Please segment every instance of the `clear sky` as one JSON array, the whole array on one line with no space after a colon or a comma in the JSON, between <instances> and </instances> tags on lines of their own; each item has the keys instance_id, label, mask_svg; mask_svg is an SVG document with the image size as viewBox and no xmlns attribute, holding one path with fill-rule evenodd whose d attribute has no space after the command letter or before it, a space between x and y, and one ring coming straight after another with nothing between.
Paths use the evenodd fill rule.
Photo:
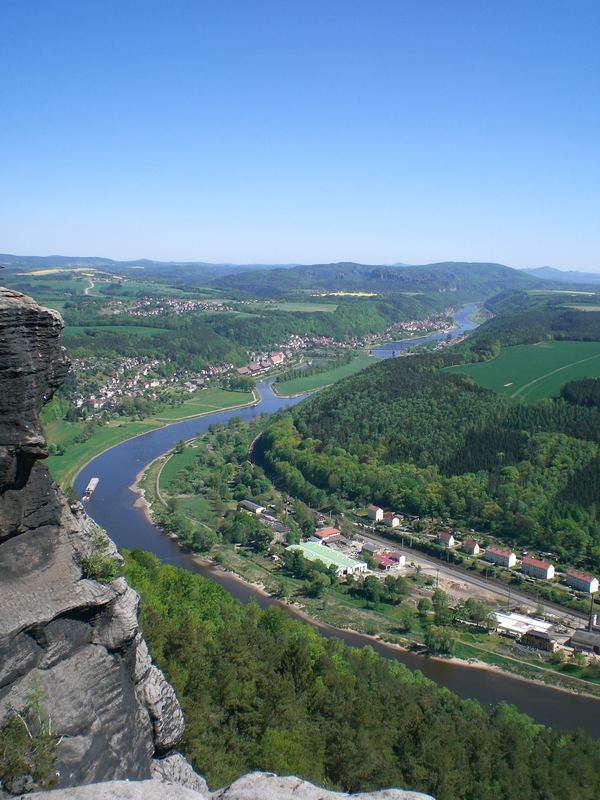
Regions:
<instances>
[{"instance_id":1,"label":"clear sky","mask_svg":"<svg viewBox=\"0 0 600 800\"><path fill-rule=\"evenodd\" d=\"M492 260L519 266L547 265L600 270L600 2L594 0L242 0L2 0L0 10L0 252L242 262L309 262L341 260L418 263L437 260Z\"/></svg>"}]
</instances>

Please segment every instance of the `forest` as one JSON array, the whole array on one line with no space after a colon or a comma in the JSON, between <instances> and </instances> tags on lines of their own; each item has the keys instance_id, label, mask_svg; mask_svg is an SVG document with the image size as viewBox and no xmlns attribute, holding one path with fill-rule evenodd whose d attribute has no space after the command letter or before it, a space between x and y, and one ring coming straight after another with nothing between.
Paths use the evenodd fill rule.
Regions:
<instances>
[{"instance_id":1,"label":"forest","mask_svg":"<svg viewBox=\"0 0 600 800\"><path fill-rule=\"evenodd\" d=\"M303 265L291 268L262 269L224 276L214 281L213 285L230 292L234 290L256 296L275 296L314 289L335 291L376 292L384 293L397 292L415 292L450 296L453 302L480 301L505 290L541 286L542 282L520 271L499 264L485 263L447 262L414 266L381 265L377 266L345 262L328 264Z\"/></svg>"},{"instance_id":2,"label":"forest","mask_svg":"<svg viewBox=\"0 0 600 800\"><path fill-rule=\"evenodd\" d=\"M465 375L440 371L441 366L489 357L516 337L539 336L541 331L554 337L600 338L597 315L572 312L579 324L569 328L570 312L560 309L543 309L518 315L514 325L500 317L486 324L465 344L444 352L385 361L335 385L274 419L259 443L262 461L276 481L309 504L322 507L348 501L359 504L374 502L387 508L418 515L431 515L496 535L507 542L553 551L560 562L600 568L600 520L598 516L600 412L593 404L551 399L528 405L481 388Z\"/></svg>"},{"instance_id":3,"label":"forest","mask_svg":"<svg viewBox=\"0 0 600 800\"><path fill-rule=\"evenodd\" d=\"M307 624L294 620L278 606L262 612L254 602L244 606L218 586L197 575L170 565L162 566L152 554L136 551L126 554L126 579L141 595L141 624L153 658L174 686L184 710L187 727L181 749L214 789L253 769L294 774L324 786L349 791L365 791L394 785L429 792L438 800L596 800L600 770L600 744L580 732L560 732L534 724L513 707L501 704L488 714L476 701L463 700L392 660L381 658L370 648L352 649L338 640L324 638Z\"/></svg>"}]
</instances>

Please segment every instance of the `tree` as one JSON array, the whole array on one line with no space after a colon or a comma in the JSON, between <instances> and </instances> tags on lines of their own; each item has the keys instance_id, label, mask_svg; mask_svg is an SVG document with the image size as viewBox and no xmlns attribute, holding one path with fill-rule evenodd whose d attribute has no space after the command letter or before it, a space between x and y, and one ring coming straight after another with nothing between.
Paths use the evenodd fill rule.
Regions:
<instances>
[{"instance_id":1,"label":"tree","mask_svg":"<svg viewBox=\"0 0 600 800\"><path fill-rule=\"evenodd\" d=\"M447 594L442 589L435 589L432 600L433 605L435 625L444 626L450 624L452 620L452 613L449 607Z\"/></svg>"},{"instance_id":2,"label":"tree","mask_svg":"<svg viewBox=\"0 0 600 800\"><path fill-rule=\"evenodd\" d=\"M311 597L322 597L327 589L331 586L331 580L326 574L319 572L314 572L306 587L306 594Z\"/></svg>"},{"instance_id":3,"label":"tree","mask_svg":"<svg viewBox=\"0 0 600 800\"><path fill-rule=\"evenodd\" d=\"M425 644L428 650L433 653L451 654L454 648L455 639L455 635L453 631L447 627L431 625L425 633Z\"/></svg>"},{"instance_id":4,"label":"tree","mask_svg":"<svg viewBox=\"0 0 600 800\"><path fill-rule=\"evenodd\" d=\"M423 622L427 619L432 608L432 603L427 597L423 597L419 599L417 606L418 613L421 620Z\"/></svg>"}]
</instances>

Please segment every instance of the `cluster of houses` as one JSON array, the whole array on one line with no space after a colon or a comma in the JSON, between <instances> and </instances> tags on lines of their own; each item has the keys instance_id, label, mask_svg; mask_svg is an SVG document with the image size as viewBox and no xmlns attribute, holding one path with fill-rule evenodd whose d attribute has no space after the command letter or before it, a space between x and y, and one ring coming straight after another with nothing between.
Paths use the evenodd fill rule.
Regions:
<instances>
[{"instance_id":1,"label":"cluster of houses","mask_svg":"<svg viewBox=\"0 0 600 800\"><path fill-rule=\"evenodd\" d=\"M83 359L75 359L73 363L73 372L77 386L70 397L75 408L91 412L105 410L114 410L122 405L125 398L143 397L150 400L157 399L157 391L170 388L192 393L204 387L209 380L231 371L233 364L218 365L197 371L178 369L169 377L159 374L162 369L170 360L147 359L134 357L121 359L117 361L92 357Z\"/></svg>"},{"instance_id":2,"label":"cluster of houses","mask_svg":"<svg viewBox=\"0 0 600 800\"><path fill-rule=\"evenodd\" d=\"M286 356L285 352L278 351L262 355L252 361L247 365L237 368L237 374L244 376L252 376L262 374L276 367L280 366L284 363ZM290 352L287 357L292 357Z\"/></svg>"},{"instance_id":3,"label":"cluster of houses","mask_svg":"<svg viewBox=\"0 0 600 800\"><path fill-rule=\"evenodd\" d=\"M527 555L523 555L520 565L521 572L531 577L546 580L552 580L555 576L555 566L549 562ZM570 569L565 574L564 579L567 585L581 592L594 593L598 591L599 585L598 579L593 576L575 569ZM517 556L511 549L489 544L483 554L483 559L498 566L511 569L517 565ZM449 549L460 545L461 550L469 555L476 556L480 555L482 551L478 543L473 539L468 538L459 543L450 531L440 530L436 536L437 543Z\"/></svg>"},{"instance_id":4,"label":"cluster of houses","mask_svg":"<svg viewBox=\"0 0 600 800\"><path fill-rule=\"evenodd\" d=\"M395 528L399 526L403 517L395 512L386 512L380 507L373 504L368 504L367 511L368 519L376 523L381 523L391 528Z\"/></svg>"},{"instance_id":5,"label":"cluster of houses","mask_svg":"<svg viewBox=\"0 0 600 800\"><path fill-rule=\"evenodd\" d=\"M118 314L124 313L130 316L147 318L167 315L171 316L204 311L215 312L221 312L232 311L233 309L218 301L146 296L140 301L114 308L113 313Z\"/></svg>"}]
</instances>

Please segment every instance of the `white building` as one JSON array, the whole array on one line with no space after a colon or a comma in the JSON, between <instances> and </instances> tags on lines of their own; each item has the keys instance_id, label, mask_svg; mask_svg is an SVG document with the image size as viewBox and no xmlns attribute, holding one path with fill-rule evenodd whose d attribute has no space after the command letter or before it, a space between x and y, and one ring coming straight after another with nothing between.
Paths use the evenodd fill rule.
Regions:
<instances>
[{"instance_id":1,"label":"white building","mask_svg":"<svg viewBox=\"0 0 600 800\"><path fill-rule=\"evenodd\" d=\"M515 566L517 562L516 554L508 549L492 546L486 548L484 559L498 565L510 568Z\"/></svg>"},{"instance_id":2,"label":"white building","mask_svg":"<svg viewBox=\"0 0 600 800\"><path fill-rule=\"evenodd\" d=\"M531 576L548 580L554 578L555 573L555 569L553 565L547 562L539 560L529 556L525 556L522 560L521 565L521 571Z\"/></svg>"},{"instance_id":3,"label":"white building","mask_svg":"<svg viewBox=\"0 0 600 800\"><path fill-rule=\"evenodd\" d=\"M590 575L571 568L566 574L566 583L579 591L590 593L594 593L598 591L599 587L598 579Z\"/></svg>"},{"instance_id":4,"label":"white building","mask_svg":"<svg viewBox=\"0 0 600 800\"><path fill-rule=\"evenodd\" d=\"M383 509L370 503L368 507L368 518L373 521L378 522L383 521L384 513Z\"/></svg>"}]
</instances>

